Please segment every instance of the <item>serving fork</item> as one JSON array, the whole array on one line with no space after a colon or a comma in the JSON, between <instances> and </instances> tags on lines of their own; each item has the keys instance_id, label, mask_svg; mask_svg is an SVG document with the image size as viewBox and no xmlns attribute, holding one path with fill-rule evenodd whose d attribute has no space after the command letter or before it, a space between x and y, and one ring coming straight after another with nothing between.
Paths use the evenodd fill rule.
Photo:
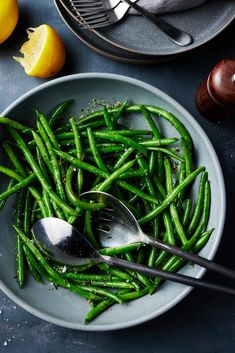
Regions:
<instances>
[{"instance_id":1,"label":"serving fork","mask_svg":"<svg viewBox=\"0 0 235 353\"><path fill-rule=\"evenodd\" d=\"M183 46L189 45L194 41L191 35L172 25L160 17L155 15L141 7L135 3L138 0L122 0L116 7L109 10L100 10L112 6L118 1L116 0L68 0L70 1L63 0L59 0L61 3L70 14L74 18L81 24L83 28L93 29L102 27L114 24L121 20L126 14L130 7L133 7L134 9L153 23L165 33L172 41L178 45Z\"/></svg>"}]
</instances>

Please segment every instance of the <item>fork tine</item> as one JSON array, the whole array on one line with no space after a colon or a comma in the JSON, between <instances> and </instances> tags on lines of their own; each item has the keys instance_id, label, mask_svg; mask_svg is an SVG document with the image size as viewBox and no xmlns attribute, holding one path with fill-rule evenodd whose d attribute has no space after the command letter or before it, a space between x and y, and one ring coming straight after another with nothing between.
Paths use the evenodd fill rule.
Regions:
<instances>
[{"instance_id":1,"label":"fork tine","mask_svg":"<svg viewBox=\"0 0 235 353\"><path fill-rule=\"evenodd\" d=\"M97 1L95 0L72 0L74 1L69 1L72 2L74 4L94 4L98 3L102 4L102 1L98 0Z\"/></svg>"},{"instance_id":2,"label":"fork tine","mask_svg":"<svg viewBox=\"0 0 235 353\"><path fill-rule=\"evenodd\" d=\"M112 22L108 19L96 19L98 20L86 21L85 20L85 25L88 25L89 27L94 26L97 26L95 25L100 26L102 23L102 25ZM96 27L92 27L94 28Z\"/></svg>"},{"instance_id":3,"label":"fork tine","mask_svg":"<svg viewBox=\"0 0 235 353\"><path fill-rule=\"evenodd\" d=\"M92 14L88 13L86 13L81 17L86 21L94 20L96 19L107 18L107 15L105 13L101 12L102 13L96 13Z\"/></svg>"},{"instance_id":4,"label":"fork tine","mask_svg":"<svg viewBox=\"0 0 235 353\"><path fill-rule=\"evenodd\" d=\"M93 7L87 8L89 7L84 7L84 8L79 6L79 7L76 8L76 12L77 11L81 13L89 13L100 12L105 11L105 8L103 6L99 7L101 6L97 7Z\"/></svg>"},{"instance_id":5,"label":"fork tine","mask_svg":"<svg viewBox=\"0 0 235 353\"><path fill-rule=\"evenodd\" d=\"M73 4L74 8L78 9L80 8L84 8L88 10L91 8L98 8L103 7L102 3L91 3L87 4L83 3L84 4Z\"/></svg>"},{"instance_id":6,"label":"fork tine","mask_svg":"<svg viewBox=\"0 0 235 353\"><path fill-rule=\"evenodd\" d=\"M76 5L77 8L77 6L81 6L85 7L83 6L89 6L87 7L94 6L92 7L97 6L101 6L103 5L102 2L98 1L96 2L92 1L94 2L79 2L73 1L73 5Z\"/></svg>"}]
</instances>

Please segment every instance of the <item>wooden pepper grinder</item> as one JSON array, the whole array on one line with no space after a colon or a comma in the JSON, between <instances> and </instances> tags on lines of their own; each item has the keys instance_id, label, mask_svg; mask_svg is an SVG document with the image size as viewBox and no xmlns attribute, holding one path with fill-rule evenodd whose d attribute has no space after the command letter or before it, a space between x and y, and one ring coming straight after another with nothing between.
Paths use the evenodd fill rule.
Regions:
<instances>
[{"instance_id":1,"label":"wooden pepper grinder","mask_svg":"<svg viewBox=\"0 0 235 353\"><path fill-rule=\"evenodd\" d=\"M198 110L205 117L211 120L217 121L221 121L225 118L233 116L235 117L235 60L222 60L216 65L210 73L208 77L197 89L195 102Z\"/></svg>"}]
</instances>

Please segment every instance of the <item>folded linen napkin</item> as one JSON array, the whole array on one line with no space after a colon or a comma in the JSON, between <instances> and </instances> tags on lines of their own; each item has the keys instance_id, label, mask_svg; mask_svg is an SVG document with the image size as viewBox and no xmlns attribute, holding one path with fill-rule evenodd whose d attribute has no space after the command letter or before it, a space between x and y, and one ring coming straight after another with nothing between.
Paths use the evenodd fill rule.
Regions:
<instances>
[{"instance_id":1,"label":"folded linen napkin","mask_svg":"<svg viewBox=\"0 0 235 353\"><path fill-rule=\"evenodd\" d=\"M174 12L186 10L203 4L206 0L140 0L136 3L140 6L156 14L161 13ZM129 11L130 14L138 14L135 10L131 8Z\"/></svg>"}]
</instances>

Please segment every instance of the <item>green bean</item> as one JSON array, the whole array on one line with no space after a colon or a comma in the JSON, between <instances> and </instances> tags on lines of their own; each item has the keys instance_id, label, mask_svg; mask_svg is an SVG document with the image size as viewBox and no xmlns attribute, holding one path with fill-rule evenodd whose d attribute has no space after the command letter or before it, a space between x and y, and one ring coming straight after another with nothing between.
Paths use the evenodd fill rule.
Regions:
<instances>
[{"instance_id":1,"label":"green bean","mask_svg":"<svg viewBox=\"0 0 235 353\"><path fill-rule=\"evenodd\" d=\"M83 290L87 292L89 292L93 294L96 294L100 296L104 296L105 298L109 298L115 301L120 304L122 304L122 302L121 298L114 293L105 289L97 287L96 287L89 285L79 285L79 287Z\"/></svg>"},{"instance_id":2,"label":"green bean","mask_svg":"<svg viewBox=\"0 0 235 353\"><path fill-rule=\"evenodd\" d=\"M211 230L204 232L201 236L197 241L194 241L194 245L193 248L194 250L195 248L196 252L200 251L203 246L204 246L210 237L214 229L211 229ZM177 258L174 263L173 263L171 267L169 267L168 271L173 272L174 272L180 268L185 262L185 260L181 258Z\"/></svg>"},{"instance_id":3,"label":"green bean","mask_svg":"<svg viewBox=\"0 0 235 353\"><path fill-rule=\"evenodd\" d=\"M185 202L185 207L183 216L182 220L182 224L184 228L188 225L190 219L190 215L192 206L192 202L191 199L186 199Z\"/></svg>"},{"instance_id":4,"label":"green bean","mask_svg":"<svg viewBox=\"0 0 235 353\"><path fill-rule=\"evenodd\" d=\"M201 233L203 230L207 225L209 219L210 209L211 197L211 193L210 182L207 180L205 184L204 190L204 194L203 207L202 214L199 222L195 230L194 229L193 237L194 237Z\"/></svg>"},{"instance_id":5,"label":"green bean","mask_svg":"<svg viewBox=\"0 0 235 353\"><path fill-rule=\"evenodd\" d=\"M34 140L35 141L39 152L49 171L52 176L54 175L54 169L52 163L51 163L48 151L42 139L36 132L32 131L33 136ZM43 169L43 173L45 174L45 172ZM42 129L41 130L42 132Z\"/></svg>"},{"instance_id":6,"label":"green bean","mask_svg":"<svg viewBox=\"0 0 235 353\"><path fill-rule=\"evenodd\" d=\"M10 179L10 180L5 191L9 190L10 189L15 185L16 181L14 179ZM4 207L6 203L7 199L8 198L4 198L4 199L0 201L0 209L1 211Z\"/></svg>"},{"instance_id":7,"label":"green bean","mask_svg":"<svg viewBox=\"0 0 235 353\"><path fill-rule=\"evenodd\" d=\"M31 209L32 199L30 190L28 189L26 193L25 205L24 210L24 214L23 227L25 234L29 235L30 233L31 222L30 221Z\"/></svg>"},{"instance_id":8,"label":"green bean","mask_svg":"<svg viewBox=\"0 0 235 353\"><path fill-rule=\"evenodd\" d=\"M178 138L163 138L156 140L152 139L154 140L149 139L145 140L139 142L139 144L144 146L147 147L153 147L164 146L168 146L177 142L178 140Z\"/></svg>"},{"instance_id":9,"label":"green bean","mask_svg":"<svg viewBox=\"0 0 235 353\"><path fill-rule=\"evenodd\" d=\"M183 245L187 242L187 238L183 227L180 221L179 216L177 211L176 206L174 202L173 201L170 205L170 213L178 235ZM170 162L168 159L165 159L164 161L166 180L166 186L168 195L172 193L173 191L173 187L172 182L173 184L172 178L172 174Z\"/></svg>"},{"instance_id":10,"label":"green bean","mask_svg":"<svg viewBox=\"0 0 235 353\"><path fill-rule=\"evenodd\" d=\"M154 151L162 152L163 153L173 158L182 162L184 162L184 158L175 153L171 150L165 148L155 147L148 147L147 150Z\"/></svg>"},{"instance_id":11,"label":"green bean","mask_svg":"<svg viewBox=\"0 0 235 353\"><path fill-rule=\"evenodd\" d=\"M18 144L22 151L26 159L35 173L43 188L47 190L52 200L66 212L71 215L77 215L77 212L65 203L52 189L50 185L46 180L36 162L31 152L22 138L15 130L11 129L9 129L9 131L12 136Z\"/></svg>"},{"instance_id":12,"label":"green bean","mask_svg":"<svg viewBox=\"0 0 235 353\"><path fill-rule=\"evenodd\" d=\"M83 158L82 157L82 148L81 137L78 130L77 125L74 118L73 117L70 119L70 123L74 136L74 140L76 148L76 157L79 159ZM82 189L83 183L83 170L81 169L79 169L77 173L77 177L78 193L80 194Z\"/></svg>"},{"instance_id":13,"label":"green bean","mask_svg":"<svg viewBox=\"0 0 235 353\"><path fill-rule=\"evenodd\" d=\"M58 149L59 147L59 143L58 143L53 131L50 126L47 119L41 112L37 111L37 115L41 124L47 135L50 140L51 143L53 147Z\"/></svg>"},{"instance_id":14,"label":"green bean","mask_svg":"<svg viewBox=\"0 0 235 353\"><path fill-rule=\"evenodd\" d=\"M130 282L133 280L133 277L126 272L117 268L109 266L109 265L104 263L100 263L99 265L98 263L98 267L102 270L108 273L109 273L114 276Z\"/></svg>"},{"instance_id":15,"label":"green bean","mask_svg":"<svg viewBox=\"0 0 235 353\"><path fill-rule=\"evenodd\" d=\"M53 207L51 203L51 201L49 195L45 189L43 191L43 198L45 206L47 210L47 217L54 217Z\"/></svg>"},{"instance_id":16,"label":"green bean","mask_svg":"<svg viewBox=\"0 0 235 353\"><path fill-rule=\"evenodd\" d=\"M133 147L135 149L139 152L144 154L145 156L147 153L146 148L140 144L139 144L132 139L129 138L125 136L121 135L119 130L116 131L118 132L112 131L107 132L105 131L98 131L94 133L94 136L105 140L115 141L125 145L129 147Z\"/></svg>"},{"instance_id":17,"label":"green bean","mask_svg":"<svg viewBox=\"0 0 235 353\"><path fill-rule=\"evenodd\" d=\"M90 209L89 210L85 212L85 219L84 223L85 227L85 233L88 239L93 246L97 249L101 248L100 247L98 242L94 234L94 232L92 226L91 218L92 218Z\"/></svg>"},{"instance_id":18,"label":"green bean","mask_svg":"<svg viewBox=\"0 0 235 353\"><path fill-rule=\"evenodd\" d=\"M18 173L13 170L9 168L4 166L0 166L0 173L1 173L14 179L18 181L19 182L23 180L22 176L18 174Z\"/></svg>"},{"instance_id":19,"label":"green bean","mask_svg":"<svg viewBox=\"0 0 235 353\"><path fill-rule=\"evenodd\" d=\"M67 169L66 180L66 191L69 201L75 206L85 210L99 210L105 207L103 203L92 203L80 200L74 193L72 189L72 176L75 171L76 171L73 166L71 166Z\"/></svg>"},{"instance_id":20,"label":"green bean","mask_svg":"<svg viewBox=\"0 0 235 353\"><path fill-rule=\"evenodd\" d=\"M101 255L105 255L110 256L116 255L128 252L135 250L139 250L141 246L144 246L144 244L140 243L130 243L132 244L119 245L121 246L106 248L100 249L99 252Z\"/></svg>"},{"instance_id":21,"label":"green bean","mask_svg":"<svg viewBox=\"0 0 235 353\"><path fill-rule=\"evenodd\" d=\"M17 192L23 188L27 186L33 182L36 178L35 174L33 173L31 173L28 177L24 178L20 176L16 173L14 175L19 177L18 180L22 180L20 182L14 185L10 188L0 194L0 201L1 201L7 198L11 195ZM2 171L0 166L0 172ZM6 169L5 166L4 169Z\"/></svg>"},{"instance_id":22,"label":"green bean","mask_svg":"<svg viewBox=\"0 0 235 353\"><path fill-rule=\"evenodd\" d=\"M155 139L157 140L161 138L161 135L157 126L156 125L149 112L145 107L146 106L142 105L141 104L140 109L147 121L151 129Z\"/></svg>"},{"instance_id":23,"label":"green bean","mask_svg":"<svg viewBox=\"0 0 235 353\"><path fill-rule=\"evenodd\" d=\"M186 176L186 167L185 162L182 162L180 166L180 168L178 174L176 183L180 185L185 178ZM185 194L185 190L183 189L178 195L176 203L178 211L179 210L180 210L183 200Z\"/></svg>"},{"instance_id":24,"label":"green bean","mask_svg":"<svg viewBox=\"0 0 235 353\"><path fill-rule=\"evenodd\" d=\"M145 180L149 194L154 197L157 199L155 191L151 180L149 176L147 176L146 175ZM156 252L156 248L152 247L148 258L148 266L152 267L155 261ZM153 221L153 235L156 239L158 237L159 229L159 219L157 218L156 217ZM138 158L138 162L141 168L146 169L144 168L148 168L147 162L145 161L143 157ZM154 210L156 208L156 204L154 204L152 206Z\"/></svg>"},{"instance_id":25,"label":"green bean","mask_svg":"<svg viewBox=\"0 0 235 353\"><path fill-rule=\"evenodd\" d=\"M25 170L20 160L16 156L9 144L6 141L5 143L4 141L3 146L10 160L15 167L19 174L23 176L25 176Z\"/></svg>"},{"instance_id":26,"label":"green bean","mask_svg":"<svg viewBox=\"0 0 235 353\"><path fill-rule=\"evenodd\" d=\"M192 151L188 146L186 140L183 138L181 142L183 153L184 158L185 162L186 172L186 176L187 176L192 173L193 169L192 155Z\"/></svg>"},{"instance_id":27,"label":"green bean","mask_svg":"<svg viewBox=\"0 0 235 353\"><path fill-rule=\"evenodd\" d=\"M60 119L63 114L68 111L68 110L74 102L73 98L72 100L68 100L61 103L60 103L54 107L48 115L48 118L49 126L53 127L57 121L59 119Z\"/></svg>"},{"instance_id":28,"label":"green bean","mask_svg":"<svg viewBox=\"0 0 235 353\"><path fill-rule=\"evenodd\" d=\"M157 152L156 154L153 150L150 154L149 163L149 173L151 177L154 174L156 166L157 154ZM149 150L149 148L146 149Z\"/></svg>"},{"instance_id":29,"label":"green bean","mask_svg":"<svg viewBox=\"0 0 235 353\"><path fill-rule=\"evenodd\" d=\"M23 133L30 133L32 129L31 128L16 121L15 120L4 117L0 117L0 124L3 124L7 126L8 127L13 128L22 132Z\"/></svg>"},{"instance_id":30,"label":"green bean","mask_svg":"<svg viewBox=\"0 0 235 353\"><path fill-rule=\"evenodd\" d=\"M126 150L126 146L122 145L106 144L106 147L105 144L102 144L102 146L97 146L100 144L96 144L97 149L99 152L100 153L105 154L109 154L117 152L125 151ZM92 153L90 148L86 148L84 151L85 155L87 153ZM71 152L72 154L72 151Z\"/></svg>"},{"instance_id":31,"label":"green bean","mask_svg":"<svg viewBox=\"0 0 235 353\"><path fill-rule=\"evenodd\" d=\"M87 128L87 131L88 139L91 151L96 164L101 170L107 171L106 165L104 163L96 146L96 144L94 136L92 131L91 128Z\"/></svg>"},{"instance_id":32,"label":"green bean","mask_svg":"<svg viewBox=\"0 0 235 353\"><path fill-rule=\"evenodd\" d=\"M113 130L114 128L114 124L112 120L106 107L105 105L104 110L104 119L107 126L109 130Z\"/></svg>"},{"instance_id":33,"label":"green bean","mask_svg":"<svg viewBox=\"0 0 235 353\"><path fill-rule=\"evenodd\" d=\"M175 143L180 139L177 138L161 138L163 139L155 140L150 139L138 141L138 144L145 147L149 148L152 147L165 146L169 146ZM69 147L70 146L75 146L74 139L66 139L64 140L60 140L60 145L63 146ZM97 143L97 148L99 148L99 149L103 146L107 145L107 143L99 143L98 145ZM115 145L118 147L119 146L123 146L126 148L123 143L119 142L120 143ZM112 144L114 144L115 141L114 140ZM111 143L110 141L109 145Z\"/></svg>"},{"instance_id":34,"label":"green bean","mask_svg":"<svg viewBox=\"0 0 235 353\"><path fill-rule=\"evenodd\" d=\"M136 161L134 160L128 162L118 169L113 172L106 180L101 183L97 189L99 191L105 191L112 183L115 180L134 165Z\"/></svg>"},{"instance_id":35,"label":"green bean","mask_svg":"<svg viewBox=\"0 0 235 353\"><path fill-rule=\"evenodd\" d=\"M30 270L34 278L37 282L42 283L42 278L38 271L37 272L37 267L35 267L35 263L34 259L32 255L28 249L24 244L23 247L23 248L27 263Z\"/></svg>"},{"instance_id":36,"label":"green bean","mask_svg":"<svg viewBox=\"0 0 235 353\"><path fill-rule=\"evenodd\" d=\"M170 203L174 201L179 192L189 185L195 179L198 174L205 170L205 167L199 167L193 172L185 178L183 182L174 188L173 190L156 209L153 210L148 214L143 217L138 221L140 224L144 224L151 220L159 214L165 209L169 206Z\"/></svg>"},{"instance_id":37,"label":"green bean","mask_svg":"<svg viewBox=\"0 0 235 353\"><path fill-rule=\"evenodd\" d=\"M134 136L151 135L152 133L151 131L147 130L138 130L130 129L132 130L126 129L122 130L102 130L96 131L94 132L94 136L97 138L103 138L107 136L111 136L112 137L113 134L117 134L125 137ZM70 139L74 137L74 132L72 131L68 132L65 132L57 134L56 137L59 141L63 140L67 140ZM82 137L88 137L88 135L87 131L84 131L80 133ZM91 129L91 127L86 128L89 129ZM111 139L112 138L107 138L107 139Z\"/></svg>"},{"instance_id":38,"label":"green bean","mask_svg":"<svg viewBox=\"0 0 235 353\"><path fill-rule=\"evenodd\" d=\"M89 323L91 321L100 314L115 303L114 301L110 300L105 300L101 302L87 313L85 317L85 324ZM136 295L133 293L124 293L118 292L119 296L126 300L131 300L139 298L143 296L148 293L147 289L145 289L141 291L136 293Z\"/></svg>"},{"instance_id":39,"label":"green bean","mask_svg":"<svg viewBox=\"0 0 235 353\"><path fill-rule=\"evenodd\" d=\"M148 278L144 275L138 272L136 274L134 271L130 270L127 271L132 275L135 275L142 284L147 287L151 287L151 284ZM129 252L125 252L125 256L127 260L127 261L132 262L134 262L134 259L131 253Z\"/></svg>"},{"instance_id":40,"label":"green bean","mask_svg":"<svg viewBox=\"0 0 235 353\"><path fill-rule=\"evenodd\" d=\"M167 239L168 243L171 245L175 245L175 238L174 233L173 226L170 215L169 214L166 209L163 213L163 221L166 229Z\"/></svg>"},{"instance_id":41,"label":"green bean","mask_svg":"<svg viewBox=\"0 0 235 353\"><path fill-rule=\"evenodd\" d=\"M130 300L138 299L139 298L145 295L149 292L149 290L147 287L138 292L130 292L120 295L120 298L125 301Z\"/></svg>"},{"instance_id":42,"label":"green bean","mask_svg":"<svg viewBox=\"0 0 235 353\"><path fill-rule=\"evenodd\" d=\"M214 230L215 229L212 229L208 231L203 233L196 243L192 248L192 251L195 253L199 252L204 246L205 246Z\"/></svg>"},{"instance_id":43,"label":"green bean","mask_svg":"<svg viewBox=\"0 0 235 353\"><path fill-rule=\"evenodd\" d=\"M79 125L79 123L77 120L76 123L79 131L81 131L85 130L89 127L93 129L93 128L104 127L105 125L104 119L101 118L100 120L86 123L84 124Z\"/></svg>"},{"instance_id":44,"label":"green bean","mask_svg":"<svg viewBox=\"0 0 235 353\"><path fill-rule=\"evenodd\" d=\"M48 152L49 161L45 157L44 155L44 160L47 166L51 165L52 173L56 187L56 189L60 197L63 201L66 201L65 193L62 181L62 177L58 162L52 146L52 144L46 133L46 132L44 128L40 123L38 120L37 125L37 126L43 141L44 141L46 148ZM35 132L34 135L35 137ZM38 147L40 146L39 144Z\"/></svg>"},{"instance_id":45,"label":"green bean","mask_svg":"<svg viewBox=\"0 0 235 353\"><path fill-rule=\"evenodd\" d=\"M18 234L16 234L16 240L17 260L17 275L19 286L22 287L24 283L25 277L24 259L23 244ZM17 226L22 227L23 223L23 215L25 202L25 198L26 194L24 189L23 188L20 192L17 206L16 211L16 222Z\"/></svg>"},{"instance_id":46,"label":"green bean","mask_svg":"<svg viewBox=\"0 0 235 353\"><path fill-rule=\"evenodd\" d=\"M125 110L128 104L128 101L127 100L123 102L121 106L117 109L113 117L113 121L114 125L115 125Z\"/></svg>"},{"instance_id":47,"label":"green bean","mask_svg":"<svg viewBox=\"0 0 235 353\"><path fill-rule=\"evenodd\" d=\"M209 216L210 200L211 195L210 194L210 185L208 181L207 180L205 187L204 198L203 213L199 224L192 237L184 244L182 248L183 250L187 250L191 249L198 240L203 230L206 226L208 221ZM179 258L173 254L164 266L163 269L168 271L172 264Z\"/></svg>"},{"instance_id":48,"label":"green bean","mask_svg":"<svg viewBox=\"0 0 235 353\"><path fill-rule=\"evenodd\" d=\"M118 281L112 282L107 281L105 282L92 281L90 282L82 282L83 283L81 284L87 285L91 285L97 287L105 287L115 289L134 289L132 284L125 282L116 282ZM74 281L80 283L81 283L80 281Z\"/></svg>"},{"instance_id":49,"label":"green bean","mask_svg":"<svg viewBox=\"0 0 235 353\"><path fill-rule=\"evenodd\" d=\"M86 314L85 319L85 324L87 324L92 321L96 317L111 306L115 304L115 302L109 299L108 300L104 300L99 303Z\"/></svg>"},{"instance_id":50,"label":"green bean","mask_svg":"<svg viewBox=\"0 0 235 353\"><path fill-rule=\"evenodd\" d=\"M190 222L187 232L189 233L187 234L192 234L192 233L196 227L197 224L201 215L203 206L203 201L205 184L207 180L207 172L203 172L205 173L202 173L199 185L198 192L198 198L196 204L191 221Z\"/></svg>"},{"instance_id":51,"label":"green bean","mask_svg":"<svg viewBox=\"0 0 235 353\"><path fill-rule=\"evenodd\" d=\"M158 141L162 137L158 128L156 124L151 116L149 111L143 105L141 106L140 107L140 111L141 110L148 123L153 131L154 139ZM160 150L159 150L156 157L153 157L153 154L151 154L153 160L151 161L150 166L150 174L152 174L153 164L155 159L157 159L157 173L160 180L164 179L163 178L163 174L164 170L163 165L163 156Z\"/></svg>"},{"instance_id":52,"label":"green bean","mask_svg":"<svg viewBox=\"0 0 235 353\"><path fill-rule=\"evenodd\" d=\"M63 276L63 277L74 280L85 281L100 281L98 282L107 281L112 281L114 278L116 281L117 277L113 277L109 275L97 274L92 274L76 273L70 272L72 273L66 273L66 272L62 274Z\"/></svg>"}]
</instances>

